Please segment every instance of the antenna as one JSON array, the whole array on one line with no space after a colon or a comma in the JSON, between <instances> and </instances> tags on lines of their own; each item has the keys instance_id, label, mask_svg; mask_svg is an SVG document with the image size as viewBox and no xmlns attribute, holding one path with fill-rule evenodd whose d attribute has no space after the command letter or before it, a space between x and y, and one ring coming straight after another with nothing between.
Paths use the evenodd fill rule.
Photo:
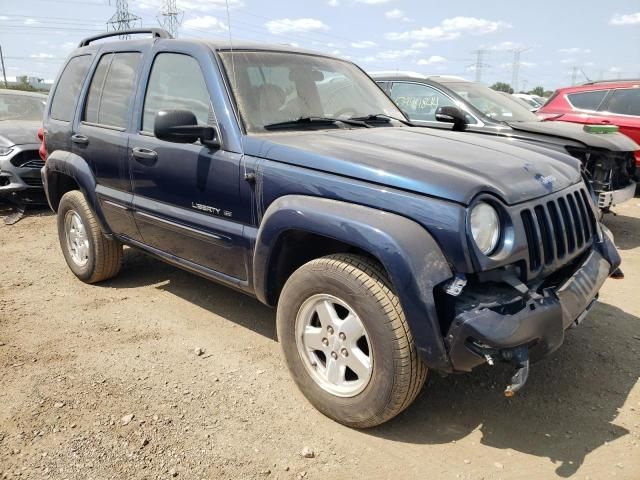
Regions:
<instances>
[{"instance_id":1,"label":"antenna","mask_svg":"<svg viewBox=\"0 0 640 480\"><path fill-rule=\"evenodd\" d=\"M126 31L135 28L138 21L142 21L140 17L129 12L127 0L116 0L116 12L107 22L107 32L111 29L114 31ZM129 35L125 34L119 36L123 39L129 38ZM109 0L109 5L111 5L111 0Z\"/></svg>"},{"instance_id":2,"label":"antenna","mask_svg":"<svg viewBox=\"0 0 640 480\"><path fill-rule=\"evenodd\" d=\"M178 10L176 0L164 0L157 18L160 25L171 34L174 38L178 38L178 28L181 26L184 15L184 11Z\"/></svg>"},{"instance_id":3,"label":"antenna","mask_svg":"<svg viewBox=\"0 0 640 480\"><path fill-rule=\"evenodd\" d=\"M482 74L482 69L491 66L483 62L484 56L488 51L485 49L480 49L472 52L472 53L476 54L476 60L475 64L468 65L467 67L473 67L475 72L475 82L481 82Z\"/></svg>"},{"instance_id":4,"label":"antenna","mask_svg":"<svg viewBox=\"0 0 640 480\"><path fill-rule=\"evenodd\" d=\"M521 54L530 48L518 48L511 50L514 54L514 58L512 66L512 79L511 86L515 93L518 93L519 71L521 65L520 58Z\"/></svg>"}]
</instances>

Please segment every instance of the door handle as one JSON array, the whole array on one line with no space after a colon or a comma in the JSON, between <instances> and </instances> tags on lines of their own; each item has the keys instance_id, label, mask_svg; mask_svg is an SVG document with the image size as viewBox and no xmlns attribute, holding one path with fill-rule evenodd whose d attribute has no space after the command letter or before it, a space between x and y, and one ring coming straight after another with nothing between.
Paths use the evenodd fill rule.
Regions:
<instances>
[{"instance_id":1,"label":"door handle","mask_svg":"<svg viewBox=\"0 0 640 480\"><path fill-rule=\"evenodd\" d=\"M612 123L608 120L604 119L602 121L601 119L599 123L604 124L608 124Z\"/></svg>"},{"instance_id":2,"label":"door handle","mask_svg":"<svg viewBox=\"0 0 640 480\"><path fill-rule=\"evenodd\" d=\"M88 137L84 135L76 134L74 135L73 135L71 139L73 143L80 145L88 145L89 141Z\"/></svg>"},{"instance_id":3,"label":"door handle","mask_svg":"<svg viewBox=\"0 0 640 480\"><path fill-rule=\"evenodd\" d=\"M137 147L132 149L132 153L135 160L142 164L146 166L152 166L156 163L158 159L158 155L156 151L149 149Z\"/></svg>"}]
</instances>

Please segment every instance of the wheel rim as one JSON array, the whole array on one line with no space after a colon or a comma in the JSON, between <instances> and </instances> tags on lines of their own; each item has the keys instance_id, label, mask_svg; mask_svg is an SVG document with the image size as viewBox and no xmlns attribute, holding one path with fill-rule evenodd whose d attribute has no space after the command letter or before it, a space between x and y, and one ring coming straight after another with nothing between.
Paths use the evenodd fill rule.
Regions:
<instances>
[{"instance_id":1,"label":"wheel rim","mask_svg":"<svg viewBox=\"0 0 640 480\"><path fill-rule=\"evenodd\" d=\"M89 241L84 223L77 212L71 210L66 213L65 220L65 228L66 244L69 255L75 264L80 267L86 265L89 259Z\"/></svg>"},{"instance_id":2,"label":"wheel rim","mask_svg":"<svg viewBox=\"0 0 640 480\"><path fill-rule=\"evenodd\" d=\"M360 318L348 304L339 298L326 294L319 294L309 298L301 305L296 318L296 340L298 351L307 370L317 385L327 392L340 397L352 397L363 391L370 381L373 370L373 353L367 332Z\"/></svg>"}]
</instances>

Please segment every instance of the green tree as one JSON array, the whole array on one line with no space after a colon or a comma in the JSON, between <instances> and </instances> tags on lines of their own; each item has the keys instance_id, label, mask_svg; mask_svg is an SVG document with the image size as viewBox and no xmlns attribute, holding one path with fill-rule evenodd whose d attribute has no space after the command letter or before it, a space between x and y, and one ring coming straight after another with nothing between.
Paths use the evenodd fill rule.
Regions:
<instances>
[{"instance_id":1,"label":"green tree","mask_svg":"<svg viewBox=\"0 0 640 480\"><path fill-rule=\"evenodd\" d=\"M543 97L545 92L544 93L544 88L541 86L536 86L536 87L532 89L529 93L533 95L535 95Z\"/></svg>"},{"instance_id":2,"label":"green tree","mask_svg":"<svg viewBox=\"0 0 640 480\"><path fill-rule=\"evenodd\" d=\"M489 88L491 88L497 91L505 92L510 94L514 93L514 91L512 87L508 84L503 82L496 82Z\"/></svg>"}]
</instances>

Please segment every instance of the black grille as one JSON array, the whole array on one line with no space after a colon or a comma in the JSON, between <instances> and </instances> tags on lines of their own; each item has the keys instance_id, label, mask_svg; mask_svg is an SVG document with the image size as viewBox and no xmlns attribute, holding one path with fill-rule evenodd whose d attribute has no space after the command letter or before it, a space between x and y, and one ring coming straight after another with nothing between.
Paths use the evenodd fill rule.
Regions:
<instances>
[{"instance_id":1,"label":"black grille","mask_svg":"<svg viewBox=\"0 0 640 480\"><path fill-rule=\"evenodd\" d=\"M528 245L529 259L529 271L535 272L560 260L573 257L590 245L593 237L596 233L596 220L586 191L581 188L568 193L561 194L553 199L526 208L521 211L521 216Z\"/></svg>"},{"instance_id":2,"label":"black grille","mask_svg":"<svg viewBox=\"0 0 640 480\"><path fill-rule=\"evenodd\" d=\"M28 150L17 153L10 161L14 166L22 168L36 168L40 169L44 166L44 162L40 158L37 150Z\"/></svg>"},{"instance_id":3,"label":"black grille","mask_svg":"<svg viewBox=\"0 0 640 480\"><path fill-rule=\"evenodd\" d=\"M42 179L37 177L28 177L26 178L22 178L22 179L28 186L37 187L42 187L43 185Z\"/></svg>"}]
</instances>

